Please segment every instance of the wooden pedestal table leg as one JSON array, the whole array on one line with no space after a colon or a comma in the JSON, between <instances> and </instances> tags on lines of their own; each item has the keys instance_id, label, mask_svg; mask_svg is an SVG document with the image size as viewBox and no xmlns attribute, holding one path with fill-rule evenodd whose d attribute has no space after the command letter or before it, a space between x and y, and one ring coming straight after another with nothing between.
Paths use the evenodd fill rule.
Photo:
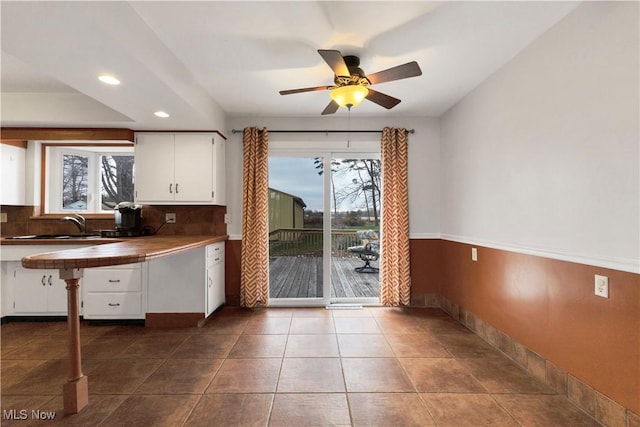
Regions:
<instances>
[{"instance_id":1,"label":"wooden pedestal table leg","mask_svg":"<svg viewBox=\"0 0 640 427\"><path fill-rule=\"evenodd\" d=\"M68 381L63 387L64 414L74 414L78 412L88 405L88 378L82 373L81 358L80 330L79 309L78 299L79 281L83 274L83 269L60 269L60 278L66 281L68 313L68 331L69 347L70 375Z\"/></svg>"}]
</instances>

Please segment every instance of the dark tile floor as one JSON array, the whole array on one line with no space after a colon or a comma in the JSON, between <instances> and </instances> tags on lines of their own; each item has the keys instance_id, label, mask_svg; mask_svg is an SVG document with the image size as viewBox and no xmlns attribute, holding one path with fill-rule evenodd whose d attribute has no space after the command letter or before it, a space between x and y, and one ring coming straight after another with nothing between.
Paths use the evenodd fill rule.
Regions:
<instances>
[{"instance_id":1,"label":"dark tile floor","mask_svg":"<svg viewBox=\"0 0 640 427\"><path fill-rule=\"evenodd\" d=\"M228 308L218 312L203 328L162 330L133 325L91 325L84 322L81 329L84 373L89 377L90 405L74 416L63 416L61 390L67 374L65 322L9 323L2 326L2 378L1 391L2 425L163 426L441 426L542 426L598 426L596 422L527 373L468 330L438 309L367 308L362 310L280 309L243 310ZM37 410L43 418L55 411L55 420L36 420ZM25 414L27 420L15 420Z\"/></svg>"}]
</instances>

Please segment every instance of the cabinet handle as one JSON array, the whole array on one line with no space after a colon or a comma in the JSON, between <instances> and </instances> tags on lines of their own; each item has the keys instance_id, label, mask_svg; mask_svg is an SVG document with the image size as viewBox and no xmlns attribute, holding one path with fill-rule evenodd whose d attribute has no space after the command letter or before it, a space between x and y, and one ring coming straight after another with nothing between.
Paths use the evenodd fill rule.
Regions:
<instances>
[{"instance_id":1,"label":"cabinet handle","mask_svg":"<svg viewBox=\"0 0 640 427\"><path fill-rule=\"evenodd\" d=\"M169 193L172 194L172 185L174 184L170 183L169 188Z\"/></svg>"},{"instance_id":2,"label":"cabinet handle","mask_svg":"<svg viewBox=\"0 0 640 427\"><path fill-rule=\"evenodd\" d=\"M120 304L118 303L113 304L115 303L108 303L109 306L114 307L120 306Z\"/></svg>"},{"instance_id":3,"label":"cabinet handle","mask_svg":"<svg viewBox=\"0 0 640 427\"><path fill-rule=\"evenodd\" d=\"M214 262L216 262L220 260L220 258L218 257L214 259Z\"/></svg>"},{"instance_id":4,"label":"cabinet handle","mask_svg":"<svg viewBox=\"0 0 640 427\"><path fill-rule=\"evenodd\" d=\"M212 280L209 276L208 281L209 283L208 287L211 287L212 285Z\"/></svg>"},{"instance_id":5,"label":"cabinet handle","mask_svg":"<svg viewBox=\"0 0 640 427\"><path fill-rule=\"evenodd\" d=\"M41 281L42 286L46 286L45 281L46 275L43 275Z\"/></svg>"},{"instance_id":6,"label":"cabinet handle","mask_svg":"<svg viewBox=\"0 0 640 427\"><path fill-rule=\"evenodd\" d=\"M111 283L120 283L120 280L118 279L109 279L108 282Z\"/></svg>"},{"instance_id":7,"label":"cabinet handle","mask_svg":"<svg viewBox=\"0 0 640 427\"><path fill-rule=\"evenodd\" d=\"M48 282L49 286L52 286L52 275L49 275Z\"/></svg>"},{"instance_id":8,"label":"cabinet handle","mask_svg":"<svg viewBox=\"0 0 640 427\"><path fill-rule=\"evenodd\" d=\"M175 189L175 193L177 194L179 193L178 189L178 185L180 184L176 183Z\"/></svg>"}]
</instances>

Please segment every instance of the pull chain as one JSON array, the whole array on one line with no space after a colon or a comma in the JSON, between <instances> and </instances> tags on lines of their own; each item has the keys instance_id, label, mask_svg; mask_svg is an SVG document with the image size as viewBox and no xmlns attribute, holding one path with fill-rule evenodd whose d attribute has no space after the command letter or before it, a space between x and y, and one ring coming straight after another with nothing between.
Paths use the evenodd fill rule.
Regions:
<instances>
[{"instance_id":1,"label":"pull chain","mask_svg":"<svg viewBox=\"0 0 640 427\"><path fill-rule=\"evenodd\" d=\"M347 148L350 148L350 116L351 104L347 105L348 111L348 119L347 136Z\"/></svg>"}]
</instances>

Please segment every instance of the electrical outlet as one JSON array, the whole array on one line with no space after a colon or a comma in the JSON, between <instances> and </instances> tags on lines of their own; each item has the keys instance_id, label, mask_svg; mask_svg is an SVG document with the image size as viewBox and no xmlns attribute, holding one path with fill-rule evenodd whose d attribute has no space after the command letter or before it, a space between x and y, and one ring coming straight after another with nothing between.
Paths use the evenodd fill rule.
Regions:
<instances>
[{"instance_id":1,"label":"electrical outlet","mask_svg":"<svg viewBox=\"0 0 640 427\"><path fill-rule=\"evenodd\" d=\"M471 257L472 261L478 261L478 257L477 248L472 248L471 251Z\"/></svg>"},{"instance_id":2,"label":"electrical outlet","mask_svg":"<svg viewBox=\"0 0 640 427\"><path fill-rule=\"evenodd\" d=\"M605 298L609 298L609 285L607 276L595 275L595 295Z\"/></svg>"},{"instance_id":3,"label":"electrical outlet","mask_svg":"<svg viewBox=\"0 0 640 427\"><path fill-rule=\"evenodd\" d=\"M0 214L0 223L6 223L8 222L7 213L5 212L1 213Z\"/></svg>"},{"instance_id":4,"label":"electrical outlet","mask_svg":"<svg viewBox=\"0 0 640 427\"><path fill-rule=\"evenodd\" d=\"M165 216L165 222L168 223L176 223L176 214L174 213L166 213Z\"/></svg>"}]
</instances>

